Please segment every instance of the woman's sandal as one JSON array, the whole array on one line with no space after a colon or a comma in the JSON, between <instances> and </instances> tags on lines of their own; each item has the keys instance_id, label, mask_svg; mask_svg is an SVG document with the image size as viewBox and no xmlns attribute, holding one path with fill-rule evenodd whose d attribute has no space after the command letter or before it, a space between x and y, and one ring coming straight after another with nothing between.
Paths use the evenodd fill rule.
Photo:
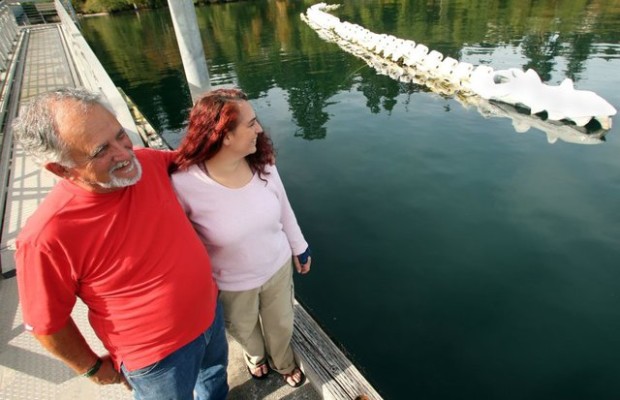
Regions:
<instances>
[{"instance_id":1,"label":"woman's sandal","mask_svg":"<svg viewBox=\"0 0 620 400\"><path fill-rule=\"evenodd\" d=\"M267 364L266 363L258 365L254 368L254 372L253 371L250 367L246 367L248 372L252 378L258 380L262 380L266 378L269 372L269 368ZM254 373L255 372L260 369L261 375L257 375Z\"/></svg>"},{"instance_id":2,"label":"woman's sandal","mask_svg":"<svg viewBox=\"0 0 620 400\"><path fill-rule=\"evenodd\" d=\"M296 367L291 373L287 374L283 374L283 377L286 383L290 386L296 388L302 385L305 381L305 376L301 370L300 368ZM298 378L299 380L295 379Z\"/></svg>"}]
</instances>

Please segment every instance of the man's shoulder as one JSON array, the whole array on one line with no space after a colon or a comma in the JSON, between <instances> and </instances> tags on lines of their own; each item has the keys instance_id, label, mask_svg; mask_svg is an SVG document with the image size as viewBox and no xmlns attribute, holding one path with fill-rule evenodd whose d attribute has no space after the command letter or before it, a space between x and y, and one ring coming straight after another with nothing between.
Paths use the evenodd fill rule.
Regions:
<instances>
[{"instance_id":1,"label":"man's shoulder","mask_svg":"<svg viewBox=\"0 0 620 400\"><path fill-rule=\"evenodd\" d=\"M176 153L170 150L159 150L148 148L135 148L134 151L138 159L142 162L146 161L149 162L160 162L169 165L173 160Z\"/></svg>"},{"instance_id":2,"label":"man's shoulder","mask_svg":"<svg viewBox=\"0 0 620 400\"><path fill-rule=\"evenodd\" d=\"M146 182L152 179L160 180L164 179L169 182L169 169L174 160L176 152L165 150L158 150L146 148L138 148L134 150L136 156L142 167L143 174L142 179L138 182Z\"/></svg>"},{"instance_id":3,"label":"man's shoulder","mask_svg":"<svg viewBox=\"0 0 620 400\"><path fill-rule=\"evenodd\" d=\"M65 183L62 181L56 185L44 199L31 216L27 220L20 232L17 239L19 241L27 241L36 242L44 235L54 231L65 225L59 222L60 216L73 200L75 197L72 193L64 188Z\"/></svg>"}]
</instances>

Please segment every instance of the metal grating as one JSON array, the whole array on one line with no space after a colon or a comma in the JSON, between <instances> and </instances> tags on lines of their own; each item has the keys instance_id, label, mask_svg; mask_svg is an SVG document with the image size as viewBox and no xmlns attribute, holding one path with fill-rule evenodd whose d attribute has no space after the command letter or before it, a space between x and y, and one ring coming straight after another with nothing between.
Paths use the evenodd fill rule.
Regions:
<instances>
[{"instance_id":1,"label":"metal grating","mask_svg":"<svg viewBox=\"0 0 620 400\"><path fill-rule=\"evenodd\" d=\"M15 278L5 279L0 278L0 400L129 400L134 397L122 385L98 386L87 379L78 377L60 361L45 351L31 334L24 331ZM19 146L14 146L0 250L3 273L14 271L15 238L28 217L33 213L56 182L56 178L50 173L41 169ZM21 105L34 95L60 87L71 87L76 86L71 74L71 66L62 43L63 39L57 25L47 25L31 29L27 51L21 93ZM309 382L297 389L289 388L278 374L271 373L265 381L254 381L249 379L244 362L241 347L230 339L229 372L230 399L292 399L317 400L321 397ZM93 350L102 355L106 352L88 323L87 310L83 303L78 302L72 313L73 318Z\"/></svg>"},{"instance_id":2,"label":"metal grating","mask_svg":"<svg viewBox=\"0 0 620 400\"><path fill-rule=\"evenodd\" d=\"M24 72L24 78L21 95L22 102L35 95L51 90L62 87L74 87L75 83L70 73L69 63L62 44L62 40L57 25L46 25L45 27L32 29L28 46Z\"/></svg>"}]
</instances>

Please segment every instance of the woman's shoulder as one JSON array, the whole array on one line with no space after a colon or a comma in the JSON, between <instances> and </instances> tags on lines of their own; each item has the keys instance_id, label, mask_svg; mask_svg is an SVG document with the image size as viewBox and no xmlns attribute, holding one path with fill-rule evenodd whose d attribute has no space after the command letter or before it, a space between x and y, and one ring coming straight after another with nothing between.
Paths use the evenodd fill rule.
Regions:
<instances>
[{"instance_id":1,"label":"woman's shoulder","mask_svg":"<svg viewBox=\"0 0 620 400\"><path fill-rule=\"evenodd\" d=\"M198 165L192 165L185 170L178 170L171 174L171 179L173 183L177 184L196 182L196 180L203 180L206 175L199 167Z\"/></svg>"},{"instance_id":2,"label":"woman's shoulder","mask_svg":"<svg viewBox=\"0 0 620 400\"><path fill-rule=\"evenodd\" d=\"M265 165L265 172L269 173L273 173L278 174L278 171L275 163L273 164L269 164L269 163Z\"/></svg>"}]
</instances>

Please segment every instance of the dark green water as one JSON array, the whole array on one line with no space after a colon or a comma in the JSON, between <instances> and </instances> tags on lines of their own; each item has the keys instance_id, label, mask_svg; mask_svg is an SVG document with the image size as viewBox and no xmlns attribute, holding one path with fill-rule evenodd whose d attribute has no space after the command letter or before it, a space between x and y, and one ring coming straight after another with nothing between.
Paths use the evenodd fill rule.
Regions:
<instances>
[{"instance_id":1,"label":"dark green water","mask_svg":"<svg viewBox=\"0 0 620 400\"><path fill-rule=\"evenodd\" d=\"M208 6L196 9L213 85L237 85L247 92L277 147L279 168L300 223L315 253L312 274L296 280L298 296L332 336L342 344L380 392L389 399L620 399L620 132L614 127L599 145L578 145L559 140L551 144L540 129L517 134L509 118L486 118L473 107L428 91L425 87L396 81L378 74L359 59L324 41L298 17L312 1L252 1ZM512 67L533 68L552 85L570 76L578 89L592 90L620 109L620 2L616 0L529 1L347 0L336 16L375 31L415 40L454 58L499 69ZM129 94L170 143L176 144L182 136L190 100L168 10L82 20L85 36L117 84Z\"/></svg>"}]
</instances>

